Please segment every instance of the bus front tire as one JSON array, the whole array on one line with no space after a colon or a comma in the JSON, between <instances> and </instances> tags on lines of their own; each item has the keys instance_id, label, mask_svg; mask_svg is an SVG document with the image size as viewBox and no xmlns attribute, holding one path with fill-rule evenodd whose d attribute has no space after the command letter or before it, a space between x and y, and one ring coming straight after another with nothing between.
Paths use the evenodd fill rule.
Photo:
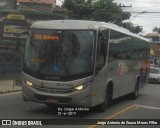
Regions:
<instances>
[{"instance_id":1,"label":"bus front tire","mask_svg":"<svg viewBox=\"0 0 160 128\"><path fill-rule=\"evenodd\" d=\"M98 106L100 112L104 112L109 105L111 101L111 96L112 94L110 89L108 88L107 88L105 96L104 102Z\"/></svg>"},{"instance_id":2,"label":"bus front tire","mask_svg":"<svg viewBox=\"0 0 160 128\"><path fill-rule=\"evenodd\" d=\"M139 81L137 80L134 92L130 94L129 98L132 100L136 100L138 98L139 86Z\"/></svg>"}]
</instances>

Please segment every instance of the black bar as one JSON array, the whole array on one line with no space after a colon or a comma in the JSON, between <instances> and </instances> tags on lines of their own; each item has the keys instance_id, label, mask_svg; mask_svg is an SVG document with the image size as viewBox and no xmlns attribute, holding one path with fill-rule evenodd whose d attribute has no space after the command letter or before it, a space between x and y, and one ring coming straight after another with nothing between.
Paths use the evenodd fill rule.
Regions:
<instances>
[{"instance_id":1,"label":"black bar","mask_svg":"<svg viewBox=\"0 0 160 128\"><path fill-rule=\"evenodd\" d=\"M160 125L160 119L0 119L0 125L6 125L4 124L9 125Z\"/></svg>"}]
</instances>

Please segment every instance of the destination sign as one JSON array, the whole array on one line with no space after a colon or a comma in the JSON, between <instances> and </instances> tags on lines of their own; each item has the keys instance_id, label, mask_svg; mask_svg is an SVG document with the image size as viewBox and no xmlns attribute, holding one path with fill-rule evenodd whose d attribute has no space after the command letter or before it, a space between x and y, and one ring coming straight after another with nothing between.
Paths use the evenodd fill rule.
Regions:
<instances>
[{"instance_id":1,"label":"destination sign","mask_svg":"<svg viewBox=\"0 0 160 128\"><path fill-rule=\"evenodd\" d=\"M32 61L34 63L41 63L46 62L46 59L37 58L33 58Z\"/></svg>"},{"instance_id":2,"label":"destination sign","mask_svg":"<svg viewBox=\"0 0 160 128\"><path fill-rule=\"evenodd\" d=\"M47 35L39 34L35 34L34 37L34 39L39 40L59 40L59 36L51 35Z\"/></svg>"}]
</instances>

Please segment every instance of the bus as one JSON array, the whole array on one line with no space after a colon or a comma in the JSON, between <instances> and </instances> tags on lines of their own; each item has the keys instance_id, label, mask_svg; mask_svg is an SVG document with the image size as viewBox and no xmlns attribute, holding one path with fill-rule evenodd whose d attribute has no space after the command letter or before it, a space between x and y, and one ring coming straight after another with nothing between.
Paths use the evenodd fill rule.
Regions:
<instances>
[{"instance_id":1,"label":"bus","mask_svg":"<svg viewBox=\"0 0 160 128\"><path fill-rule=\"evenodd\" d=\"M28 37L26 43L22 71L22 92L23 100L26 101L38 102L43 103L49 106L66 105L85 107L91 108L90 107L98 106L100 110L105 111L111 100L112 100L127 94L133 99L137 98L139 89L148 82L148 69L150 53L150 42L146 39L130 32L128 30L113 24L109 23L94 21L72 20L51 20L49 21L38 21L32 24L28 33Z\"/></svg>"}]
</instances>

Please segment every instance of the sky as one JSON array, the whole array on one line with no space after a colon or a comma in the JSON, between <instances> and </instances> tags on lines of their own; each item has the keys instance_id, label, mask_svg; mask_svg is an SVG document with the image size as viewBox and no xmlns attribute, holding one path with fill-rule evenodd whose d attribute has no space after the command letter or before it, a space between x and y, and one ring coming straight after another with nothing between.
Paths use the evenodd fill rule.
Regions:
<instances>
[{"instance_id":1,"label":"sky","mask_svg":"<svg viewBox=\"0 0 160 128\"><path fill-rule=\"evenodd\" d=\"M56 5L62 6L61 5L63 4L64 0L56 0Z\"/></svg>"},{"instance_id":2,"label":"sky","mask_svg":"<svg viewBox=\"0 0 160 128\"><path fill-rule=\"evenodd\" d=\"M126 7L122 10L131 12L132 15L129 21L135 24L136 25L142 26L143 28L142 35L146 35L147 33L151 33L153 29L153 28L157 27L160 28L160 0L115 0L115 2L120 3L123 5L128 6L132 5L130 6L132 7Z\"/></svg>"},{"instance_id":3,"label":"sky","mask_svg":"<svg viewBox=\"0 0 160 128\"><path fill-rule=\"evenodd\" d=\"M145 35L152 32L153 28L157 27L160 28L160 0L113 0L119 4L120 3L125 6L130 6L131 4L131 7L126 7L122 10L131 12L132 15L129 21L135 24L143 27L143 31L139 34ZM61 6L64 0L57 0L57 4Z\"/></svg>"}]
</instances>

